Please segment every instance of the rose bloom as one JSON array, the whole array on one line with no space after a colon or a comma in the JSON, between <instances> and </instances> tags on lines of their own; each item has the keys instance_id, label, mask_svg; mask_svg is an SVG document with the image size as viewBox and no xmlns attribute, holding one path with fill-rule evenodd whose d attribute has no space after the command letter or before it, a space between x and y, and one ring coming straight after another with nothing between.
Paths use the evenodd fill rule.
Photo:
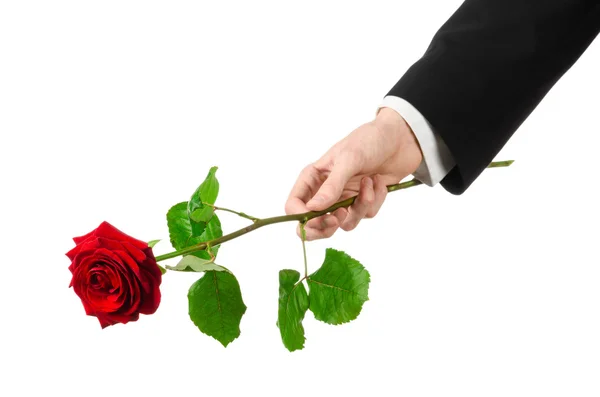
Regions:
<instances>
[{"instance_id":1,"label":"rose bloom","mask_svg":"<svg viewBox=\"0 0 600 397\"><path fill-rule=\"evenodd\" d=\"M72 262L68 269L73 273L70 285L81 300L87 315L97 317L102 328L119 323L125 323L138 320L140 314L153 314L157 309L161 301L160 286L162 275L152 251L148 244L125 234L107 222L103 222L98 228L83 236L73 238L76 246L66 254Z\"/></svg>"}]
</instances>

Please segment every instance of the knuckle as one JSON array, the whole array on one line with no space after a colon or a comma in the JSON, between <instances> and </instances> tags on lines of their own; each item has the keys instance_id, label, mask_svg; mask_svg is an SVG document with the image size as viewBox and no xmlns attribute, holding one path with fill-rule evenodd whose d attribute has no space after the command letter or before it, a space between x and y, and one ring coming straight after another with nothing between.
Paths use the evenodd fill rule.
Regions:
<instances>
[{"instance_id":1,"label":"knuckle","mask_svg":"<svg viewBox=\"0 0 600 397\"><path fill-rule=\"evenodd\" d=\"M303 175L310 174L314 168L314 165L312 163L307 165L302 169L300 174Z\"/></svg>"}]
</instances>

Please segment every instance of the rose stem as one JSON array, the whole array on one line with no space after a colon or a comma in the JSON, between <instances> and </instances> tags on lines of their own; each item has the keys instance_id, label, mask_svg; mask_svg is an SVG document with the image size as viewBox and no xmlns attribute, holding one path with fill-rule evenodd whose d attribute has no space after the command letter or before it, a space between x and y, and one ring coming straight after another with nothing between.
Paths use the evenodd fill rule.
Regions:
<instances>
[{"instance_id":1,"label":"rose stem","mask_svg":"<svg viewBox=\"0 0 600 397\"><path fill-rule=\"evenodd\" d=\"M283 222L298 221L305 223L309 220L326 214L334 211L339 208L348 207L353 204L357 196L354 196L336 203L326 209L319 211L311 211L304 213L273 217L261 219L253 218L253 224L221 237L215 239L162 255L156 256L156 261L160 261L206 249L207 243L212 247L231 240L264 226ZM412 180L387 186L388 192L392 192L423 184L419 180L413 179ZM508 167L515 161L514 160L491 162L487 168Z\"/></svg>"}]
</instances>

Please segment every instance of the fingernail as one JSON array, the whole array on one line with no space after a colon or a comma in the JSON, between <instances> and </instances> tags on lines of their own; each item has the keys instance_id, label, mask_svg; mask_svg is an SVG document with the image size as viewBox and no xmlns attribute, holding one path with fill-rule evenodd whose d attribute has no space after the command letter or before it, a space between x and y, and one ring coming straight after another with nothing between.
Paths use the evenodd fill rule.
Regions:
<instances>
[{"instance_id":1,"label":"fingernail","mask_svg":"<svg viewBox=\"0 0 600 397\"><path fill-rule=\"evenodd\" d=\"M310 200L307 204L308 205L317 205L321 204L324 200L324 198L323 197L319 195L320 196L316 196Z\"/></svg>"},{"instance_id":2,"label":"fingernail","mask_svg":"<svg viewBox=\"0 0 600 397\"><path fill-rule=\"evenodd\" d=\"M338 213L334 215L338 220L340 224L343 223L346 218L348 214L348 212L346 211L339 211L341 212L336 212Z\"/></svg>"},{"instance_id":3,"label":"fingernail","mask_svg":"<svg viewBox=\"0 0 600 397\"><path fill-rule=\"evenodd\" d=\"M365 185L368 187L371 187L373 184L373 180L369 177L367 177L365 181Z\"/></svg>"}]
</instances>

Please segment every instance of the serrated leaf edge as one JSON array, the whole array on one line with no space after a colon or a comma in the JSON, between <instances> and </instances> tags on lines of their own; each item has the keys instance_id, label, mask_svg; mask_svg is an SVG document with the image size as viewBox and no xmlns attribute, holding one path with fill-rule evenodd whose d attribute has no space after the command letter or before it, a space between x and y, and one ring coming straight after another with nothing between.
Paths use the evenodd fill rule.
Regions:
<instances>
[{"instance_id":1,"label":"serrated leaf edge","mask_svg":"<svg viewBox=\"0 0 600 397\"><path fill-rule=\"evenodd\" d=\"M323 265L310 275L306 277L308 287L309 287L308 295L309 301L309 309L317 320L330 325L340 325L348 323L356 320L361 313L365 303L369 301L369 297L360 295L354 291L349 290L333 285L328 284L318 281L311 279L311 276L318 272L322 267ZM317 284L326 286L359 296L360 298L364 299L364 301L357 313L355 317L350 319L346 321L342 321L335 323L330 322L326 321L318 316L312 309L310 303L311 282ZM352 257L343 251L332 248L326 248L326 257L328 251L335 251L343 254L347 256L358 264L362 267L361 272L365 272L367 276L366 283L368 285L370 284L371 278L370 274L361 262ZM359 287L364 284L358 284Z\"/></svg>"},{"instance_id":2,"label":"serrated leaf edge","mask_svg":"<svg viewBox=\"0 0 600 397\"><path fill-rule=\"evenodd\" d=\"M193 324L199 329L203 334L211 337L220 343L226 348L229 344L236 340L241 334L241 328L238 333L234 338L229 341L225 343L216 338L215 336L206 334L201 330L199 325L191 318L191 314L188 309L188 315ZM214 278L214 282L216 289L216 293L218 300L218 304L221 321L221 329L223 332L224 328L223 317L221 307L221 302L220 297L217 280L217 271L210 270L214 272L213 276ZM242 318L248 308L247 307L242 298L242 304L244 308L241 314ZM224 269L228 272L237 280L237 278L228 269ZM207 276L208 271L200 278ZM191 289L188 292L188 299L189 301L189 296ZM241 296L241 288L240 290L240 298Z\"/></svg>"},{"instance_id":3,"label":"serrated leaf edge","mask_svg":"<svg viewBox=\"0 0 600 397\"><path fill-rule=\"evenodd\" d=\"M288 310L290 299L297 287L304 281L304 277L295 283L287 297L285 308L285 316L287 321L288 315ZM305 332L303 334L303 339L301 347L294 349L289 349L284 342L284 346L288 351L293 352L297 350L301 350L304 349L306 340L307 340ZM306 313L310 308L310 299L309 294L307 291L308 306L301 321L303 326L303 321L306 317ZM277 327L281 330L278 322ZM288 268L284 270L289 270ZM283 337L282 340L283 343Z\"/></svg>"}]
</instances>

